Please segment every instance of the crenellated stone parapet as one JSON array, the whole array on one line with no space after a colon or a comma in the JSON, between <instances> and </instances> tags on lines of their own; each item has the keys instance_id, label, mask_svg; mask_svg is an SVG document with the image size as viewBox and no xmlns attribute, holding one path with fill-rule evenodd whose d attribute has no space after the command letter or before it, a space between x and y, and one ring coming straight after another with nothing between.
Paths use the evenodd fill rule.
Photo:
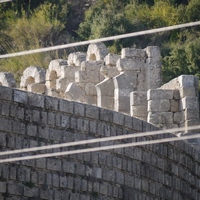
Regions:
<instances>
[{"instance_id":1,"label":"crenellated stone parapet","mask_svg":"<svg viewBox=\"0 0 200 200\"><path fill-rule=\"evenodd\" d=\"M45 77L46 73L46 70L37 66L31 66L27 68L26 69L23 73L23 76L21 77L20 88L27 91L32 92L44 94L46 91L45 83L46 79Z\"/></svg>"},{"instance_id":2,"label":"crenellated stone parapet","mask_svg":"<svg viewBox=\"0 0 200 200\"><path fill-rule=\"evenodd\" d=\"M40 93L55 97L84 103L94 105L130 115L163 128L168 128L185 127L185 133L187 133L187 127L193 125L199 124L199 112L198 89L198 78L192 75L182 75L161 86L162 81L160 51L158 47L154 46L149 46L144 49L128 48L121 49L121 55L111 54L103 43L98 43L89 45L86 53L82 52L75 52L68 55L68 60L58 59L50 61L47 71L39 67L30 66L26 69L21 77L20 88L31 92ZM13 87L15 86L14 76L9 73L0 73L0 84L4 86Z\"/></svg>"},{"instance_id":3,"label":"crenellated stone parapet","mask_svg":"<svg viewBox=\"0 0 200 200\"><path fill-rule=\"evenodd\" d=\"M12 73L4 72L0 72L0 85L8 87L16 87L16 82L13 74Z\"/></svg>"},{"instance_id":4,"label":"crenellated stone parapet","mask_svg":"<svg viewBox=\"0 0 200 200\"><path fill-rule=\"evenodd\" d=\"M176 127L185 127L185 133L188 133L187 126L200 125L199 118L199 108L198 81L198 77L191 75L182 75L178 77L165 84L159 88L154 90L148 90L148 122L167 128ZM171 93L170 98L167 94Z\"/></svg>"}]
</instances>

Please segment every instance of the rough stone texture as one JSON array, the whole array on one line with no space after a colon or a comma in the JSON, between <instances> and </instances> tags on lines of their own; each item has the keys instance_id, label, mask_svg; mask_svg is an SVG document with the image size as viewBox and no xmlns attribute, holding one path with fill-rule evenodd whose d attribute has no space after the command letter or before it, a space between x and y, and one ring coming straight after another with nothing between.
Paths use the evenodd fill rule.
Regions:
<instances>
[{"instance_id":1,"label":"rough stone texture","mask_svg":"<svg viewBox=\"0 0 200 200\"><path fill-rule=\"evenodd\" d=\"M68 59L68 64L72 66L81 66L81 63L84 61L86 61L86 54L83 52L77 52L69 54Z\"/></svg>"},{"instance_id":2,"label":"rough stone texture","mask_svg":"<svg viewBox=\"0 0 200 200\"><path fill-rule=\"evenodd\" d=\"M163 111L167 106L159 104L157 99L161 99L165 101L169 99L170 101L170 112L173 113L173 120L172 124L167 124L163 123L163 126L168 128L172 126L185 127L185 133L190 132L187 127L193 125L191 124L198 125L199 123L199 105L198 96L199 98L198 89L198 78L192 75L182 75L178 77L165 84L158 89L150 90L147 92L148 106L148 122L154 123L156 126L156 121L160 120L160 116L159 112ZM157 120L155 116L159 116Z\"/></svg>"},{"instance_id":3,"label":"rough stone texture","mask_svg":"<svg viewBox=\"0 0 200 200\"><path fill-rule=\"evenodd\" d=\"M0 72L0 85L10 87L16 87L16 82L12 73L4 72Z\"/></svg>"},{"instance_id":4,"label":"rough stone texture","mask_svg":"<svg viewBox=\"0 0 200 200\"><path fill-rule=\"evenodd\" d=\"M46 70L43 69L39 67L35 66L31 66L27 68L26 69L23 73L23 76L21 77L20 88L31 92L41 93L45 93L46 87L45 89L45 85L46 77L45 79L46 74Z\"/></svg>"},{"instance_id":5,"label":"rough stone texture","mask_svg":"<svg viewBox=\"0 0 200 200\"><path fill-rule=\"evenodd\" d=\"M95 61L93 60L99 61L103 61L106 55L109 53L105 45L106 44L100 43L93 43L95 44L90 44L88 48L87 53L86 60L89 61Z\"/></svg>"},{"instance_id":6,"label":"rough stone texture","mask_svg":"<svg viewBox=\"0 0 200 200\"><path fill-rule=\"evenodd\" d=\"M105 65L103 61L86 61L81 63L81 70L76 72L75 75L75 81L74 83L70 83L67 88L65 94L66 98L70 100L74 100L85 103L96 105L97 103L97 92L95 86L98 83L103 80L103 77L100 72L100 68Z\"/></svg>"},{"instance_id":7,"label":"rough stone texture","mask_svg":"<svg viewBox=\"0 0 200 200\"><path fill-rule=\"evenodd\" d=\"M65 156L61 156L1 164L0 169L0 197L2 200L13 199L36 199L44 200L46 199L58 200L72 199L70 200L94 199L98 200L103 199L113 200L146 199L182 199L184 198L196 200L200 199L199 184L200 180L199 171L200 169L199 152L190 145L180 140L179 142L156 144L112 150L94 152ZM152 125L127 115L109 110L79 103L26 92L0 86L0 144L2 149L6 151L15 149L69 142L97 138L156 130L159 130ZM67 148L44 150L39 153L46 153L69 150L92 148L100 145L96 143ZM158 113L152 113L151 119L159 114L160 123L171 123L172 116L172 112L162 112ZM137 142L174 137L176 136L167 132L166 134L151 136L137 138ZM195 117L192 110L187 109L187 113L191 120L187 120L187 125L196 124ZM13 107L24 110L25 115L13 115ZM120 140L120 143L127 143L134 142L133 139ZM64 126L58 121L65 118L68 125ZM119 141L112 141L112 143L103 143L99 146L108 144L117 145ZM2 107L9 110L6 115L2 111ZM36 155L33 151L28 155ZM41 120L35 120L38 115ZM0 158L6 158L6 156Z\"/></svg>"},{"instance_id":8,"label":"rough stone texture","mask_svg":"<svg viewBox=\"0 0 200 200\"><path fill-rule=\"evenodd\" d=\"M80 65L77 64L80 60L78 56L80 56L81 58L82 54L81 53L77 53L77 54L69 56L70 62L72 65L73 66L68 65L68 64L67 60L58 59L50 62L46 75L46 84L47 90L46 94L57 97L64 97L64 93L69 83L76 81L75 80L75 72L79 70L80 69ZM74 62L77 62L76 65ZM72 63L72 59L73 59L73 63Z\"/></svg>"}]
</instances>

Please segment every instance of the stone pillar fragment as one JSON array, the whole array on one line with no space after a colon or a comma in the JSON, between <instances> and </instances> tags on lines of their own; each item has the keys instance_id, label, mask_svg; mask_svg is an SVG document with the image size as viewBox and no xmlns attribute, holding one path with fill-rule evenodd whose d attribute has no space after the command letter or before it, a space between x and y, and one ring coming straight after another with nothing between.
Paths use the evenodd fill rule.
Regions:
<instances>
[{"instance_id":1,"label":"stone pillar fragment","mask_svg":"<svg viewBox=\"0 0 200 200\"><path fill-rule=\"evenodd\" d=\"M86 54L82 52L77 52L69 54L68 59L68 65L73 66L81 66L81 63L84 61L86 61Z\"/></svg>"},{"instance_id":2,"label":"stone pillar fragment","mask_svg":"<svg viewBox=\"0 0 200 200\"><path fill-rule=\"evenodd\" d=\"M96 90L95 85L103 80L103 76L100 73L100 68L104 66L104 62L102 61L86 61L81 63L81 70L76 72L75 73L75 81L72 85L72 82L69 87L67 87L65 94L66 98L70 100L76 100L85 103L96 105L97 103L97 94ZM77 94L76 94L78 90L82 91L80 92L81 96ZM76 90L72 89L75 88L76 88ZM73 98L76 96L76 99Z\"/></svg>"},{"instance_id":3,"label":"stone pillar fragment","mask_svg":"<svg viewBox=\"0 0 200 200\"><path fill-rule=\"evenodd\" d=\"M148 46L145 50L147 55L146 64L146 82L147 90L150 89L155 89L160 87L162 82L161 69L162 69L161 66L162 66L160 58L161 57L159 47L155 46Z\"/></svg>"},{"instance_id":4,"label":"stone pillar fragment","mask_svg":"<svg viewBox=\"0 0 200 200\"><path fill-rule=\"evenodd\" d=\"M75 72L79 70L80 70L80 66L76 66L74 63L74 62L78 61L73 57L76 57L78 55L74 53L75 54L71 55L71 63L73 59L73 65L72 66L68 65L68 61L66 60L59 59L51 61L48 68L46 76L46 80L47 94L53 96L60 97L64 97L64 93L69 83L74 82L75 80Z\"/></svg>"},{"instance_id":5,"label":"stone pillar fragment","mask_svg":"<svg viewBox=\"0 0 200 200\"><path fill-rule=\"evenodd\" d=\"M12 73L4 72L0 72L0 85L8 87L16 87L16 82L13 74Z\"/></svg>"},{"instance_id":6,"label":"stone pillar fragment","mask_svg":"<svg viewBox=\"0 0 200 200\"><path fill-rule=\"evenodd\" d=\"M23 72L23 76L21 77L20 88L31 92L41 93L45 93L46 89L45 86L45 82L46 70L43 69L39 67L35 66L30 66Z\"/></svg>"},{"instance_id":7,"label":"stone pillar fragment","mask_svg":"<svg viewBox=\"0 0 200 200\"><path fill-rule=\"evenodd\" d=\"M130 93L130 106L131 116L147 121L147 92L145 91L134 91Z\"/></svg>"},{"instance_id":8,"label":"stone pillar fragment","mask_svg":"<svg viewBox=\"0 0 200 200\"><path fill-rule=\"evenodd\" d=\"M113 80L112 78L108 78L96 85L97 93L97 106L110 109L113 110L114 110L114 85Z\"/></svg>"},{"instance_id":9,"label":"stone pillar fragment","mask_svg":"<svg viewBox=\"0 0 200 200\"><path fill-rule=\"evenodd\" d=\"M103 61L105 57L109 52L105 45L106 44L100 43L93 43L95 44L90 44L87 51L87 55L86 60L89 61Z\"/></svg>"}]
</instances>

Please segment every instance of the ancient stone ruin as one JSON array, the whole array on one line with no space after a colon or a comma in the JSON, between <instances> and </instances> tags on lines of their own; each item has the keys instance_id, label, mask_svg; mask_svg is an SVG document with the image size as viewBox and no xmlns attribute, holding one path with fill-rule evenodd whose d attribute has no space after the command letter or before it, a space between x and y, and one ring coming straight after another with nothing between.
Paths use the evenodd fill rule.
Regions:
<instances>
[{"instance_id":1,"label":"ancient stone ruin","mask_svg":"<svg viewBox=\"0 0 200 200\"><path fill-rule=\"evenodd\" d=\"M90 44L86 53L82 52L78 52L72 53L68 56L68 60L57 59L50 62L47 71L39 67L32 66L27 68L24 72L20 84L20 89L32 92L44 94L69 100L94 105L130 115L153 124L161 128L170 128L185 127L185 133L187 133L187 127L191 125L199 125L199 119L198 83L198 78L192 75L182 75L163 85L162 84L160 52L159 48L155 46L149 46L145 49L123 48L120 55L111 54L103 43ZM0 75L0 84L4 86L12 87L16 86L13 74L1 72Z\"/></svg>"}]
</instances>

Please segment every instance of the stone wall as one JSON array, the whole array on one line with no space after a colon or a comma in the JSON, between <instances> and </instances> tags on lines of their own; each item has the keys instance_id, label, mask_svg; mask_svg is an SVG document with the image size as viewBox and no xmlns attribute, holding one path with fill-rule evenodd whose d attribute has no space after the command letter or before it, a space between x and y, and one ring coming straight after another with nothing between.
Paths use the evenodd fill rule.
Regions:
<instances>
[{"instance_id":1,"label":"stone wall","mask_svg":"<svg viewBox=\"0 0 200 200\"><path fill-rule=\"evenodd\" d=\"M182 75L161 86L162 81L160 51L158 47L154 46L149 46L144 49L127 48L121 49L121 55L111 54L103 43L89 44L86 54L83 52L78 52L72 53L68 56L68 60L59 59L50 61L47 71L39 67L33 66L27 68L24 72L21 78L20 89L33 92L78 102L94 105L130 115L153 124L161 128L170 128L185 127L185 133L189 133L188 126L199 124L199 108L198 85L198 78L192 75ZM13 76L8 73L0 73L0 84L4 86L15 87L15 82Z\"/></svg>"},{"instance_id":2,"label":"stone wall","mask_svg":"<svg viewBox=\"0 0 200 200\"><path fill-rule=\"evenodd\" d=\"M46 200L83 200L104 199L108 200L157 199L196 200L200 199L200 158L199 152L183 141L178 142L174 142L113 150L47 158L2 164L0 166L0 199L5 200ZM65 100L52 97L0 86L0 143L1 151L47 145L81 140L86 139L105 137L157 130L157 128L148 123L121 113L90 105ZM39 154L47 152L56 152L60 150L73 150L79 148L85 148L115 144L119 144L119 140L115 142L105 142L101 144L88 144L84 146L79 146L67 148L42 151ZM174 137L172 134L167 133L159 136L143 137L135 139L128 139L121 141L124 143ZM22 155L31 155L31 153L25 153Z\"/></svg>"}]
</instances>

